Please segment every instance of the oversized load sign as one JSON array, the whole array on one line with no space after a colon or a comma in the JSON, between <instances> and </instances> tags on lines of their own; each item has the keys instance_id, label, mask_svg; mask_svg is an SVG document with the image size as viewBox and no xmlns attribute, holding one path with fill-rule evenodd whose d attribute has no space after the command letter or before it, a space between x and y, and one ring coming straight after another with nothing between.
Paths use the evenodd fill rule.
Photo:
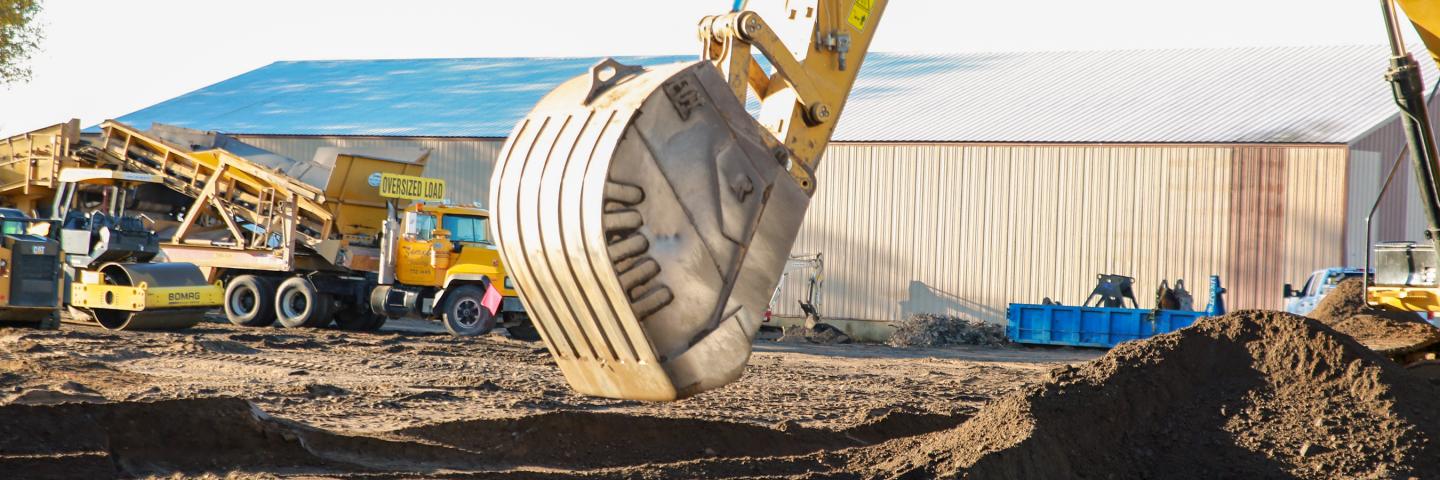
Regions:
<instances>
[{"instance_id":1,"label":"oversized load sign","mask_svg":"<svg viewBox=\"0 0 1440 480\"><path fill-rule=\"evenodd\" d=\"M445 184L444 180L413 176L385 173L373 174L369 179L370 184L379 188L379 193L381 197L436 202L441 202L445 197Z\"/></svg>"}]
</instances>

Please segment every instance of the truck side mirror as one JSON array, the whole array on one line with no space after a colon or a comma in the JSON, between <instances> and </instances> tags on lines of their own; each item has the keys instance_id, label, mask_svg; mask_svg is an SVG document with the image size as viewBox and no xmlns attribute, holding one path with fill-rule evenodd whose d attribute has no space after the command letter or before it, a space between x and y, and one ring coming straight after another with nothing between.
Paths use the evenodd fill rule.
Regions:
<instances>
[{"instance_id":1,"label":"truck side mirror","mask_svg":"<svg viewBox=\"0 0 1440 480\"><path fill-rule=\"evenodd\" d=\"M1291 284L1287 283L1283 285L1283 294L1285 298L1295 297L1295 293Z\"/></svg>"}]
</instances>

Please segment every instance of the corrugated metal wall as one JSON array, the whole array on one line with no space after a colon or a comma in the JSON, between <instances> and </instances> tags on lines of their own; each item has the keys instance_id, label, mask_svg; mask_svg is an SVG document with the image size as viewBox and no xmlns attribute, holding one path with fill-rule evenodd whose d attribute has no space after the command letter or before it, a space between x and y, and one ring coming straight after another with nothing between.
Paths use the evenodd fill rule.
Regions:
<instances>
[{"instance_id":1,"label":"corrugated metal wall","mask_svg":"<svg viewBox=\"0 0 1440 480\"><path fill-rule=\"evenodd\" d=\"M236 135L241 140L261 148L296 159L311 159L318 148L325 147L368 148L401 146L430 148L431 152L425 171L425 176L447 179L447 197L456 204L466 204L474 202L487 203L489 180L493 166L503 144L504 139L446 138L328 137L324 136L258 136Z\"/></svg>"},{"instance_id":2,"label":"corrugated metal wall","mask_svg":"<svg viewBox=\"0 0 1440 480\"><path fill-rule=\"evenodd\" d=\"M842 144L832 146L819 173L821 186L794 251L826 255L823 314L831 318L888 321L919 312L951 313L1000 322L1009 302L1038 302L1047 296L1068 304L1083 303L1100 272L1135 276L1142 307L1153 305L1153 290L1161 279L1183 278L1199 304L1203 304L1206 278L1213 273L1223 275L1232 307L1280 307L1280 286L1317 268L1342 262L1345 200L1346 149L1342 146L1072 146ZM800 278L791 278L777 310L781 315L796 315Z\"/></svg>"},{"instance_id":3,"label":"corrugated metal wall","mask_svg":"<svg viewBox=\"0 0 1440 480\"><path fill-rule=\"evenodd\" d=\"M1352 177L1353 198L1356 202L1363 203L1363 212L1351 218L1356 224L1347 227L1347 234L1352 232L1360 238L1346 243L1359 248L1362 256L1364 245L1364 217L1372 205L1384 182L1386 174L1403 151L1405 143L1404 130L1397 117L1382 123L1365 135L1350 143L1351 158L1363 162L1372 162L1378 164L1379 172L1374 179ZM1412 169L1407 159L1403 159L1390 188L1382 202L1381 210L1375 217L1375 241L1422 240L1426 221L1420 207ZM1429 108L1432 118L1440 118L1440 101L1431 98ZM1352 265L1364 264L1362 257Z\"/></svg>"},{"instance_id":4,"label":"corrugated metal wall","mask_svg":"<svg viewBox=\"0 0 1440 480\"><path fill-rule=\"evenodd\" d=\"M1009 302L1038 302L1047 296L1068 304L1083 303L1099 273L1134 275L1142 307L1153 304L1153 289L1161 279L1184 279L1199 305L1204 305L1207 276L1219 273L1226 282L1232 307L1279 308L1282 283L1301 281L1313 269L1344 263L1355 252L1353 235L1364 230L1346 221L1346 212L1364 202L1354 199L1381 174L1356 175L1366 162L1348 163L1346 146L1164 145L1084 145L834 144L819 172L821 185L794 252L825 254L822 314L830 318L885 322L920 312L958 314L1000 323ZM427 175L447 179L455 202L484 201L492 166L503 141L494 139L309 137L242 137L246 142L289 156L308 159L319 146L421 146L433 149ZM797 315L805 274L790 277L777 308L777 315Z\"/></svg>"}]
</instances>

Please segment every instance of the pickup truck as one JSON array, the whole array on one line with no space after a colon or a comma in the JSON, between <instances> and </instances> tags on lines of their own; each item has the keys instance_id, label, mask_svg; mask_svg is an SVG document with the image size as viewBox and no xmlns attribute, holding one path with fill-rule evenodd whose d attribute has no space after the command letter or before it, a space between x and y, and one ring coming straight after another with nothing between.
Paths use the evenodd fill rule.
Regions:
<instances>
[{"instance_id":1,"label":"pickup truck","mask_svg":"<svg viewBox=\"0 0 1440 480\"><path fill-rule=\"evenodd\" d=\"M1308 315L1318 304L1323 296L1345 279L1358 278L1367 274L1367 270L1360 268L1349 268L1333 267L1314 271L1299 290L1295 290L1291 284L1284 284L1285 311L1297 315Z\"/></svg>"}]
</instances>

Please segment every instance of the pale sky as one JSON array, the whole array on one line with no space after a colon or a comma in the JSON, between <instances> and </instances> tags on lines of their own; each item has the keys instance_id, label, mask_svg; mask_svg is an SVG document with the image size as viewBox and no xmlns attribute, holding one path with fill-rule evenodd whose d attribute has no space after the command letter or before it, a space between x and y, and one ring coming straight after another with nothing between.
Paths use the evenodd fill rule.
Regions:
<instances>
[{"instance_id":1,"label":"pale sky","mask_svg":"<svg viewBox=\"0 0 1440 480\"><path fill-rule=\"evenodd\" d=\"M35 78L29 83L0 89L0 138L77 117L87 126L134 111L279 60L529 56L589 56L691 53L698 49L693 25L703 15L728 11L730 0L530 0L526 1L392 0L43 0L44 49L31 62ZM896 0L889 5L873 45L873 51L945 53L1057 50L1095 50L1205 47L1379 44L1386 41L1377 2L1360 0L1211 0L1197 1L1131 0Z\"/></svg>"}]
</instances>

